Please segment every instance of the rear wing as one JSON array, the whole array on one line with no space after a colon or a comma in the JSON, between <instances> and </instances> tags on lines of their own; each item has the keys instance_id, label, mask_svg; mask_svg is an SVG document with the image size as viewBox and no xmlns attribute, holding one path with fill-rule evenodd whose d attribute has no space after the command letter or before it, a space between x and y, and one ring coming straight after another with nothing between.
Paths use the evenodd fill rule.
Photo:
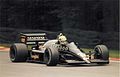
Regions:
<instances>
[{"instance_id":1,"label":"rear wing","mask_svg":"<svg viewBox=\"0 0 120 77\"><path fill-rule=\"evenodd\" d=\"M35 44L44 44L47 40L48 42L47 34L45 33L20 33L20 42L23 43L28 44L26 45Z\"/></svg>"}]
</instances>

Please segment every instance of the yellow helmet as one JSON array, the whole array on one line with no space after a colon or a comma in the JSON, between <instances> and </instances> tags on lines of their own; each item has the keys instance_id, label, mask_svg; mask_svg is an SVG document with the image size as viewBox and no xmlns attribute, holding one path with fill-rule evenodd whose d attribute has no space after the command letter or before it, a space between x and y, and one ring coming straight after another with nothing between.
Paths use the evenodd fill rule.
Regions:
<instances>
[{"instance_id":1,"label":"yellow helmet","mask_svg":"<svg viewBox=\"0 0 120 77\"><path fill-rule=\"evenodd\" d=\"M67 44L67 40L66 36L64 36L61 32L58 36L58 42L59 40L60 44L64 44L62 45Z\"/></svg>"}]
</instances>

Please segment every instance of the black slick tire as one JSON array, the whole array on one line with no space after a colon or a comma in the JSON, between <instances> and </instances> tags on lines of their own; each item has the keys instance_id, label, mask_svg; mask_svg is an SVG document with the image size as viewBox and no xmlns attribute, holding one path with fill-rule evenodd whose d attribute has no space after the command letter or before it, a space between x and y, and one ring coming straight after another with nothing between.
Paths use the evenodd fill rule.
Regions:
<instances>
[{"instance_id":1,"label":"black slick tire","mask_svg":"<svg viewBox=\"0 0 120 77\"><path fill-rule=\"evenodd\" d=\"M25 44L21 43L16 43L12 45L11 44L10 51L10 55L9 53L10 57L10 60L13 62L25 62L27 60L28 54L27 46Z\"/></svg>"}]
</instances>

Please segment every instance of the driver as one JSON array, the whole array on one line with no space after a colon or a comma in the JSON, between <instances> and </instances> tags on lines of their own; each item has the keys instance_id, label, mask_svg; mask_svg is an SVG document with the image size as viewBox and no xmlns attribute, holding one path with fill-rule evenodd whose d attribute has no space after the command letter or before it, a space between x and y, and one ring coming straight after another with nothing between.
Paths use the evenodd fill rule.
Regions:
<instances>
[{"instance_id":1,"label":"driver","mask_svg":"<svg viewBox=\"0 0 120 77\"><path fill-rule=\"evenodd\" d=\"M43 47L47 48L52 44L59 44L60 46L64 46L68 48L70 52L74 53L75 54L79 57L83 59L86 63L90 63L89 59L87 57L85 53L84 55L83 51L82 53L78 47L77 49L77 47L74 43L74 42L69 43L67 40L66 36L64 36L61 32L57 37L57 39L47 41L43 46Z\"/></svg>"},{"instance_id":2,"label":"driver","mask_svg":"<svg viewBox=\"0 0 120 77\"><path fill-rule=\"evenodd\" d=\"M68 43L66 36L65 36L61 33L60 33L57 38L58 42L58 44L65 45L69 44Z\"/></svg>"}]
</instances>

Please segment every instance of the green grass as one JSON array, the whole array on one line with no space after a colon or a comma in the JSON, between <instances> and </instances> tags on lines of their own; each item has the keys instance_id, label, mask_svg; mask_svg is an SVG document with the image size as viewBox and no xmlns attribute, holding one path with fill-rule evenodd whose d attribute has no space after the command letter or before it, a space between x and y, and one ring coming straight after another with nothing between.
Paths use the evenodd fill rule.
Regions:
<instances>
[{"instance_id":1,"label":"green grass","mask_svg":"<svg viewBox=\"0 0 120 77\"><path fill-rule=\"evenodd\" d=\"M11 44L0 44L0 46L9 47L10 47Z\"/></svg>"},{"instance_id":2,"label":"green grass","mask_svg":"<svg viewBox=\"0 0 120 77\"><path fill-rule=\"evenodd\" d=\"M109 50L110 54L109 53L110 57L115 58L120 58L120 51L118 50Z\"/></svg>"},{"instance_id":3,"label":"green grass","mask_svg":"<svg viewBox=\"0 0 120 77\"><path fill-rule=\"evenodd\" d=\"M110 49L109 52L109 56L112 58L120 58L120 51L118 50L114 50ZM86 52L92 51L94 49L84 48L80 48Z\"/></svg>"}]
</instances>

